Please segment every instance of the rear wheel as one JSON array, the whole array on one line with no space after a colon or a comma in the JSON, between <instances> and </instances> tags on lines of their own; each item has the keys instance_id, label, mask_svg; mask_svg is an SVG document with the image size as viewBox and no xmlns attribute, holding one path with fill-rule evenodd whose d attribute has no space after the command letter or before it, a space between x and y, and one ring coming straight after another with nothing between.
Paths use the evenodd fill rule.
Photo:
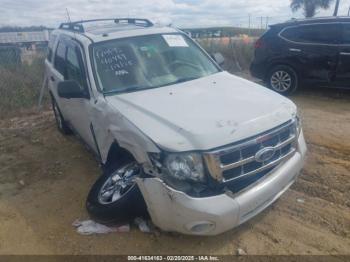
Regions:
<instances>
[{"instance_id":1,"label":"rear wheel","mask_svg":"<svg viewBox=\"0 0 350 262\"><path fill-rule=\"evenodd\" d=\"M67 135L72 133L71 129L69 128L64 119L58 106L56 100L55 102L54 98L51 98L52 103L52 107L54 114L58 130L62 133L62 134Z\"/></svg>"},{"instance_id":2,"label":"rear wheel","mask_svg":"<svg viewBox=\"0 0 350 262\"><path fill-rule=\"evenodd\" d=\"M280 94L285 95L289 95L296 91L298 87L299 83L298 75L297 74L294 69L289 66L283 65L278 65L280 66L275 66L269 73L267 79L268 84L269 88Z\"/></svg>"}]
</instances>

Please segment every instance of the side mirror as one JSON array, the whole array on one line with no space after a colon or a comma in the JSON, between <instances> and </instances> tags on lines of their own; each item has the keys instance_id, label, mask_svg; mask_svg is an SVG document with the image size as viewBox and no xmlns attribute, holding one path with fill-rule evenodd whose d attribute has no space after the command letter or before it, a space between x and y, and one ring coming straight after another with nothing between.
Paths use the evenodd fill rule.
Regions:
<instances>
[{"instance_id":1,"label":"side mirror","mask_svg":"<svg viewBox=\"0 0 350 262\"><path fill-rule=\"evenodd\" d=\"M216 61L218 65L222 66L224 64L225 60L225 59L221 53L217 52L217 53L212 54L212 58Z\"/></svg>"},{"instance_id":2,"label":"side mirror","mask_svg":"<svg viewBox=\"0 0 350 262\"><path fill-rule=\"evenodd\" d=\"M62 81L58 83L58 94L60 97L68 99L73 98L87 98L88 96L86 93L75 80L65 80L67 81Z\"/></svg>"}]
</instances>

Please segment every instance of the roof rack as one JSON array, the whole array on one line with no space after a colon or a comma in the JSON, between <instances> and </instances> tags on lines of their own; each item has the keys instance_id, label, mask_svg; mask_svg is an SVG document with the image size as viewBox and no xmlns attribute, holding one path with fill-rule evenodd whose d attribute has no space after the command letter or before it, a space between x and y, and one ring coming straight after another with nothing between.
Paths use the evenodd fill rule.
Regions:
<instances>
[{"instance_id":1,"label":"roof rack","mask_svg":"<svg viewBox=\"0 0 350 262\"><path fill-rule=\"evenodd\" d=\"M119 24L130 24L143 27L152 27L153 23L147 19L131 18L114 18L112 19L100 19L84 20L73 22L63 23L59 26L59 30L60 29L84 33L85 31L83 24L86 23L94 22L109 21L114 21L114 23Z\"/></svg>"}]
</instances>

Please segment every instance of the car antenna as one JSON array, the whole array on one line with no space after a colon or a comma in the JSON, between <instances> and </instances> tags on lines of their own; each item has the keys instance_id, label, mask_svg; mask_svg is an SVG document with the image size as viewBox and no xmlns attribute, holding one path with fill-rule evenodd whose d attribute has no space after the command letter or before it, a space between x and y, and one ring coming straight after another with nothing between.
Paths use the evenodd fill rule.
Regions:
<instances>
[{"instance_id":1,"label":"car antenna","mask_svg":"<svg viewBox=\"0 0 350 262\"><path fill-rule=\"evenodd\" d=\"M71 23L70 15L68 9L69 8L66 8L67 18L68 22Z\"/></svg>"},{"instance_id":2,"label":"car antenna","mask_svg":"<svg viewBox=\"0 0 350 262\"><path fill-rule=\"evenodd\" d=\"M67 7L66 6L67 19L69 23L72 23L71 20L69 11ZM74 30L73 31L74 37L76 40L76 35Z\"/></svg>"}]
</instances>

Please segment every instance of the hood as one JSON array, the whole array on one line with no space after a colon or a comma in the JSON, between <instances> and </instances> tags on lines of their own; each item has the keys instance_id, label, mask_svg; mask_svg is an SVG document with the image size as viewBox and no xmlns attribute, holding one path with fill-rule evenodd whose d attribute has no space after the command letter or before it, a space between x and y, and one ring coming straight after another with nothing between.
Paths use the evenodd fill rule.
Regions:
<instances>
[{"instance_id":1,"label":"hood","mask_svg":"<svg viewBox=\"0 0 350 262\"><path fill-rule=\"evenodd\" d=\"M262 86L225 72L221 72L206 77L170 86L111 96L106 97L107 102L142 131L160 147L167 151L175 152L213 149L225 145L256 135L286 122L296 115L296 106L288 99Z\"/></svg>"}]
</instances>

